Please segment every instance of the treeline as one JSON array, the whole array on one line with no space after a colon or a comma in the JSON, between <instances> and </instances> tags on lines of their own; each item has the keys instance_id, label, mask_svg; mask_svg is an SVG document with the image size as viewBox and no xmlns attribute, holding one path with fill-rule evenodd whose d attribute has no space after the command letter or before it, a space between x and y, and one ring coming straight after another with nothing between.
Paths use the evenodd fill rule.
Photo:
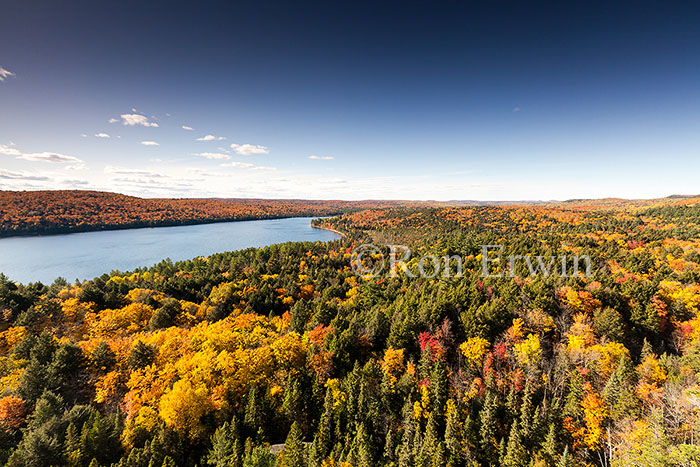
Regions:
<instances>
[{"instance_id":1,"label":"treeline","mask_svg":"<svg viewBox=\"0 0 700 467\"><path fill-rule=\"evenodd\" d=\"M651 213L576 211L538 207L367 209L318 222L349 234L343 239L327 243L290 243L159 265L124 275L107 275L78 284L17 284L0 277L0 462L10 466L337 466L569 466L696 465L700 460L700 382L700 241L695 223L667 222ZM377 237L409 246L414 254L407 267L414 268L421 254L463 256L465 277L357 277L351 269L352 249ZM589 255L592 261L592 277L531 276L521 264L512 278L481 278L482 244L502 244L507 255Z\"/></svg>"},{"instance_id":2,"label":"treeline","mask_svg":"<svg viewBox=\"0 0 700 467\"><path fill-rule=\"evenodd\" d=\"M230 221L312 216L327 216L369 207L400 205L415 205L419 203L361 201L357 202L337 201L238 199L145 199L114 193L74 190L57 190L53 191L0 191L0 237L23 235L52 234L101 230L183 225Z\"/></svg>"}]
</instances>

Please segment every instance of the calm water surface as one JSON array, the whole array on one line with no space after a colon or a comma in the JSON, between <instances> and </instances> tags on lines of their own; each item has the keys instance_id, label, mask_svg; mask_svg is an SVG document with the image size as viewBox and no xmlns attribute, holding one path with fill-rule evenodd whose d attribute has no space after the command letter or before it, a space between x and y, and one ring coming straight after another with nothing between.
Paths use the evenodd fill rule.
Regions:
<instances>
[{"instance_id":1,"label":"calm water surface","mask_svg":"<svg viewBox=\"0 0 700 467\"><path fill-rule=\"evenodd\" d=\"M49 284L59 276L71 282L77 279L90 279L113 270L126 271L155 264L166 258L178 261L220 252L263 246L291 241L328 241L340 238L336 233L312 228L310 224L312 217L283 219L232 222L187 226L148 228L28 237L17 237L0 239L0 271L14 281L25 283L39 281Z\"/></svg>"}]
</instances>

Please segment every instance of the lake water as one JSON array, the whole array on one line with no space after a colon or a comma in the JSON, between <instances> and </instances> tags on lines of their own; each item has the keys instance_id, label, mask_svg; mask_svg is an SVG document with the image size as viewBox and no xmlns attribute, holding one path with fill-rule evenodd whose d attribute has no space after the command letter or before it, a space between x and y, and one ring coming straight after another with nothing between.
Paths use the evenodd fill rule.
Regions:
<instances>
[{"instance_id":1,"label":"lake water","mask_svg":"<svg viewBox=\"0 0 700 467\"><path fill-rule=\"evenodd\" d=\"M59 276L71 282L77 279L90 279L113 270L129 271L138 267L151 266L167 258L177 261L215 253L269 245L291 241L330 241L340 237L335 233L310 227L311 218L291 218L284 219L245 221L170 227L147 228L27 237L15 237L0 239L0 271L14 281L24 283L39 281L49 284Z\"/></svg>"}]
</instances>

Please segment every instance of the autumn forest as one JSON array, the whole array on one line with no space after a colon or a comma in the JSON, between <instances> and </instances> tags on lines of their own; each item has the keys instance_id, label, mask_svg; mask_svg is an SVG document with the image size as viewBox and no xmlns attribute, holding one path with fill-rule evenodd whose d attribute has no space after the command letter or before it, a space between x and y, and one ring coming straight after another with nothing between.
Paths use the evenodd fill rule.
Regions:
<instances>
[{"instance_id":1,"label":"autumn forest","mask_svg":"<svg viewBox=\"0 0 700 467\"><path fill-rule=\"evenodd\" d=\"M314 221L315 226L343 232L341 239L325 243L288 243L220 254L99 277L81 283L19 284L0 274L0 464L9 466L140 467L201 466L233 467L468 466L694 466L700 463L700 209L697 197L642 201L606 200L530 205L469 206L456 204L231 200L150 200L86 191L82 195L2 192L2 235L38 233L267 217L336 215ZM351 266L353 248L369 242L383 251L398 242L421 254L458 255L465 259L463 277L357 276ZM499 245L514 255L588 255L592 264L590 277L532 276L523 265L510 277L482 277L481 245Z\"/></svg>"}]
</instances>

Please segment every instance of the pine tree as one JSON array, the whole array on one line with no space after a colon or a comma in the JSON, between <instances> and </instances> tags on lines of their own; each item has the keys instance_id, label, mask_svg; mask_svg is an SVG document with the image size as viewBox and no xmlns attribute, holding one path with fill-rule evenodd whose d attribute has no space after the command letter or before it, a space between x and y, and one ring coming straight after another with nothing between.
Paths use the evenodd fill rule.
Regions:
<instances>
[{"instance_id":1,"label":"pine tree","mask_svg":"<svg viewBox=\"0 0 700 467\"><path fill-rule=\"evenodd\" d=\"M519 435L522 440L530 440L535 431L538 418L538 414L534 413L533 400L533 391L531 383L529 381L525 388L519 418Z\"/></svg>"},{"instance_id":2,"label":"pine tree","mask_svg":"<svg viewBox=\"0 0 700 467\"><path fill-rule=\"evenodd\" d=\"M567 445L564 450L557 464L557 467L572 467L573 463L573 461L569 452L569 450L568 445Z\"/></svg>"},{"instance_id":3,"label":"pine tree","mask_svg":"<svg viewBox=\"0 0 700 467\"><path fill-rule=\"evenodd\" d=\"M612 373L607 382L604 389L603 394L610 411L610 416L614 419L621 419L627 415L631 415L635 413L638 407L638 401L635 394L632 379L634 376L634 371L629 360L625 358L621 358L614 373Z\"/></svg>"},{"instance_id":4,"label":"pine tree","mask_svg":"<svg viewBox=\"0 0 700 467\"><path fill-rule=\"evenodd\" d=\"M333 443L333 422L334 414L332 390L327 387L324 403L324 409L320 419L318 428L313 441L310 455L312 463L320 464L330 453Z\"/></svg>"},{"instance_id":5,"label":"pine tree","mask_svg":"<svg viewBox=\"0 0 700 467\"><path fill-rule=\"evenodd\" d=\"M156 350L155 347L148 345L139 340L136 342L129 355L129 366L134 369L143 368L151 364L155 358L156 354Z\"/></svg>"},{"instance_id":6,"label":"pine tree","mask_svg":"<svg viewBox=\"0 0 700 467\"><path fill-rule=\"evenodd\" d=\"M257 434L259 428L263 428L263 413L258 400L258 390L256 387L252 387L247 394L247 399L243 425L245 429L244 433L246 437L251 437Z\"/></svg>"},{"instance_id":7,"label":"pine tree","mask_svg":"<svg viewBox=\"0 0 700 467\"><path fill-rule=\"evenodd\" d=\"M282 408L287 418L290 423L297 422L301 425L303 424L302 416L304 412L303 407L303 395L300 384L299 379L295 377L291 377L287 382L285 390Z\"/></svg>"},{"instance_id":8,"label":"pine tree","mask_svg":"<svg viewBox=\"0 0 700 467\"><path fill-rule=\"evenodd\" d=\"M401 442L398 448L398 467L412 467L414 458L413 453L413 443L416 429L416 425L411 413L410 404L410 399L406 401L404 409L403 430Z\"/></svg>"},{"instance_id":9,"label":"pine tree","mask_svg":"<svg viewBox=\"0 0 700 467\"><path fill-rule=\"evenodd\" d=\"M492 384L489 386L487 378L487 389L484 404L480 411L480 442L481 450L480 455L485 464L494 463L496 454L496 442L498 411L498 395L492 388Z\"/></svg>"},{"instance_id":10,"label":"pine tree","mask_svg":"<svg viewBox=\"0 0 700 467\"><path fill-rule=\"evenodd\" d=\"M211 447L208 452L206 461L210 465L218 467L240 467L242 463L239 438L236 418L234 417L231 423L227 422L220 426L211 437Z\"/></svg>"},{"instance_id":11,"label":"pine tree","mask_svg":"<svg viewBox=\"0 0 700 467\"><path fill-rule=\"evenodd\" d=\"M425 465L430 462L433 456L436 454L439 442L437 422L435 412L431 412L430 416L427 423L425 435L420 453L420 460L419 465ZM443 447L443 456L444 454L444 445Z\"/></svg>"},{"instance_id":12,"label":"pine tree","mask_svg":"<svg viewBox=\"0 0 700 467\"><path fill-rule=\"evenodd\" d=\"M432 411L436 416L436 423L438 423L438 429L442 429L442 422L444 419L444 412L447 399L448 386L447 375L445 365L440 359L436 358L434 362L430 376L430 393Z\"/></svg>"},{"instance_id":13,"label":"pine tree","mask_svg":"<svg viewBox=\"0 0 700 467\"><path fill-rule=\"evenodd\" d=\"M474 460L474 453L480 452L479 446L480 442L479 431L477 425L477 419L473 418L471 414L468 414L462 426L461 434L461 438L463 441L463 453L466 460Z\"/></svg>"},{"instance_id":14,"label":"pine tree","mask_svg":"<svg viewBox=\"0 0 700 467\"><path fill-rule=\"evenodd\" d=\"M92 353L90 358L95 366L102 371L109 371L113 366L116 362L116 357L115 353L111 350L110 346L104 341L100 341L100 342Z\"/></svg>"},{"instance_id":15,"label":"pine tree","mask_svg":"<svg viewBox=\"0 0 700 467\"><path fill-rule=\"evenodd\" d=\"M286 439L285 447L278 460L278 467L304 467L307 465L306 458L305 447L303 443L303 437L301 428L298 422L294 422Z\"/></svg>"},{"instance_id":16,"label":"pine tree","mask_svg":"<svg viewBox=\"0 0 700 467\"><path fill-rule=\"evenodd\" d=\"M544 442L543 449L545 456L552 465L557 458L558 448L557 436L555 423L553 422L549 424L549 429Z\"/></svg>"},{"instance_id":17,"label":"pine tree","mask_svg":"<svg viewBox=\"0 0 700 467\"><path fill-rule=\"evenodd\" d=\"M396 452L397 448L395 444L394 436L395 436L393 431L390 427L386 435L384 447L383 452L383 462L389 466L393 466L396 460Z\"/></svg>"},{"instance_id":18,"label":"pine tree","mask_svg":"<svg viewBox=\"0 0 700 467\"><path fill-rule=\"evenodd\" d=\"M506 440L502 437L501 437L497 444L498 444L497 448L498 462L499 465L504 465L505 460L507 453L507 444Z\"/></svg>"},{"instance_id":19,"label":"pine tree","mask_svg":"<svg viewBox=\"0 0 700 467\"><path fill-rule=\"evenodd\" d=\"M445 445L448 459L450 460L450 464L457 465L461 463L464 457L463 452L461 435L462 429L459 419L459 414L454 402L451 398L447 403L447 418L445 434Z\"/></svg>"},{"instance_id":20,"label":"pine tree","mask_svg":"<svg viewBox=\"0 0 700 467\"><path fill-rule=\"evenodd\" d=\"M571 418L573 421L577 421L581 419L583 414L581 404L584 393L583 384L581 376L578 370L574 369L570 374L569 385L569 391L566 397L562 416Z\"/></svg>"},{"instance_id":21,"label":"pine tree","mask_svg":"<svg viewBox=\"0 0 700 467\"><path fill-rule=\"evenodd\" d=\"M506 451L502 464L507 467L518 467L527 464L527 454L523 445L523 439L520 427L520 423L516 421L512 426L511 429L507 444Z\"/></svg>"},{"instance_id":22,"label":"pine tree","mask_svg":"<svg viewBox=\"0 0 700 467\"><path fill-rule=\"evenodd\" d=\"M276 467L276 458L274 454L271 454L267 445L261 445L253 447L250 443L248 448L247 448L243 463L243 467Z\"/></svg>"},{"instance_id":23,"label":"pine tree","mask_svg":"<svg viewBox=\"0 0 700 467\"><path fill-rule=\"evenodd\" d=\"M511 385L506 400L505 406L506 418L505 422L509 424L514 422L518 416L519 394L515 389L514 385Z\"/></svg>"},{"instance_id":24,"label":"pine tree","mask_svg":"<svg viewBox=\"0 0 700 467\"><path fill-rule=\"evenodd\" d=\"M65 451L69 467L78 467L82 465L83 454L80 448L80 436L76 426L72 421L68 427L66 432Z\"/></svg>"},{"instance_id":25,"label":"pine tree","mask_svg":"<svg viewBox=\"0 0 700 467\"><path fill-rule=\"evenodd\" d=\"M108 464L119 458L114 459L115 455L119 452L119 434L120 430L114 424L115 420L108 420L102 417L100 413L93 409L93 411L88 419L83 425L80 437L80 449L85 457L89 459L93 458L102 463Z\"/></svg>"},{"instance_id":26,"label":"pine tree","mask_svg":"<svg viewBox=\"0 0 700 467\"><path fill-rule=\"evenodd\" d=\"M368 441L368 436L364 424L360 423L355 431L356 433L351 450L352 465L359 467L370 467L374 465L372 451Z\"/></svg>"},{"instance_id":27,"label":"pine tree","mask_svg":"<svg viewBox=\"0 0 700 467\"><path fill-rule=\"evenodd\" d=\"M444 467L447 462L445 445L441 440L437 445L432 457L430 465L432 467Z\"/></svg>"},{"instance_id":28,"label":"pine tree","mask_svg":"<svg viewBox=\"0 0 700 467\"><path fill-rule=\"evenodd\" d=\"M640 360L642 360L646 357L654 354L653 349L646 337L645 337L643 341L643 344L640 356ZM656 312L653 313L656 314Z\"/></svg>"}]
</instances>

